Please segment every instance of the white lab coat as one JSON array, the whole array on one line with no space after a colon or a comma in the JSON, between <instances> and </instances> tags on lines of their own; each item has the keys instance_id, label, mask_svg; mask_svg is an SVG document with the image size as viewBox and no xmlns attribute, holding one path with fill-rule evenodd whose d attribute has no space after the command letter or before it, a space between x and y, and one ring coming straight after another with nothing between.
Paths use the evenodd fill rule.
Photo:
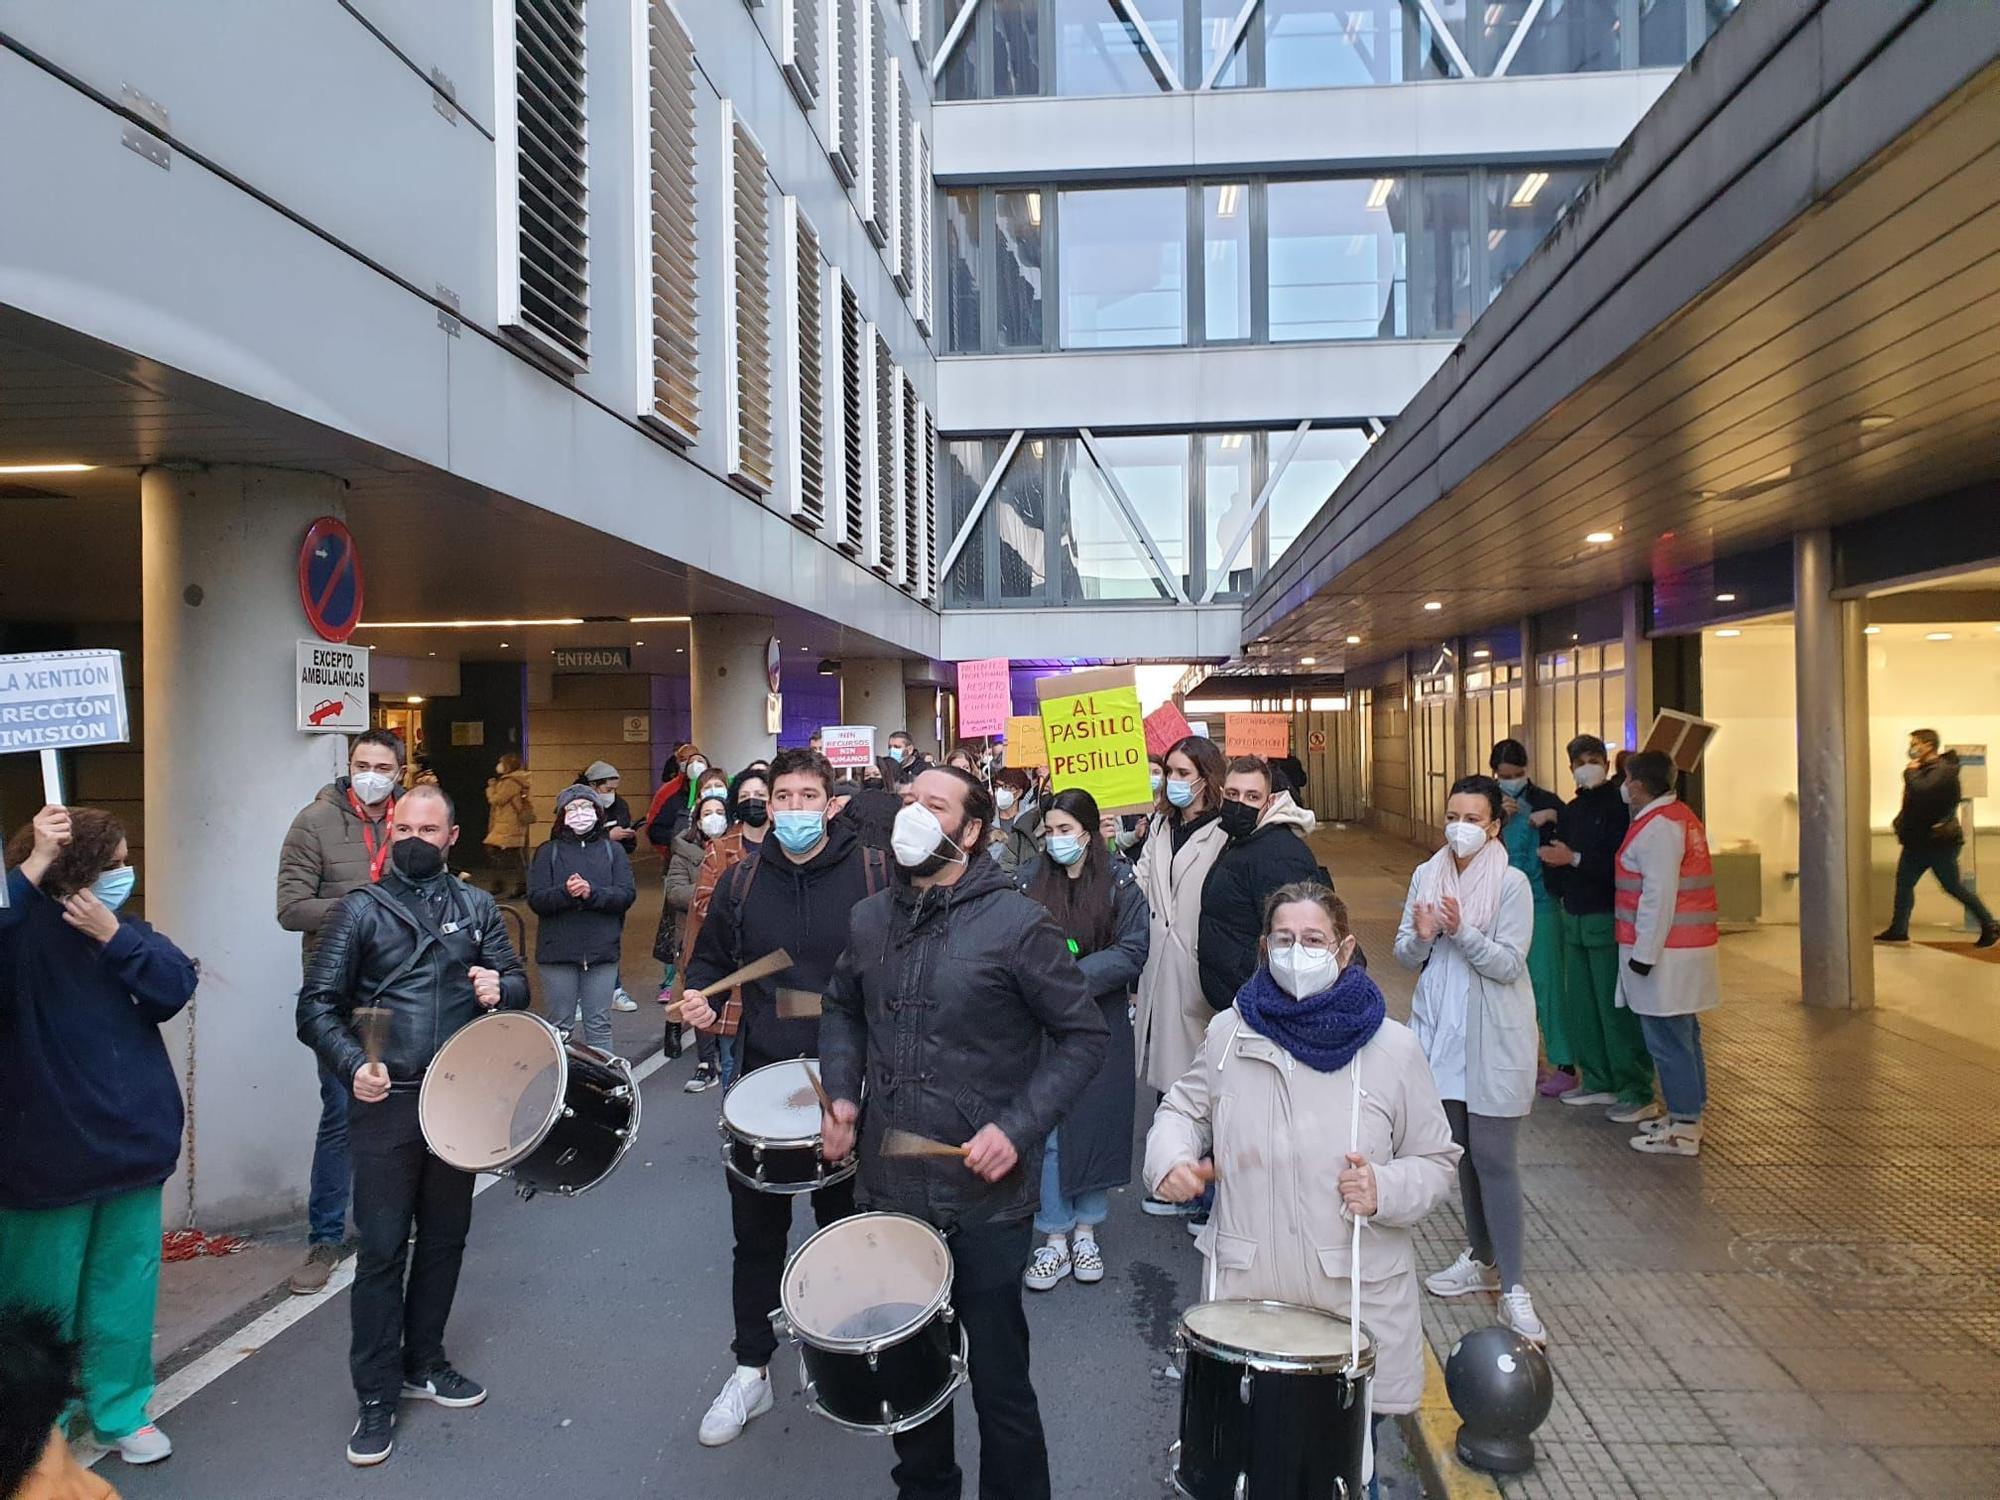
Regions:
<instances>
[{"instance_id":1,"label":"white lab coat","mask_svg":"<svg viewBox=\"0 0 2000 1500\"><path fill-rule=\"evenodd\" d=\"M1626 866L1639 874L1642 883L1635 922L1636 942L1619 946L1617 1002L1639 1015L1661 1017L1699 1013L1719 1005L1719 946L1667 948L1686 843L1682 824L1661 815L1650 820L1632 839L1623 856ZM1646 809L1678 799L1671 793L1632 811L1635 822ZM1654 966L1648 975L1635 974L1628 965L1632 959Z\"/></svg>"}]
</instances>

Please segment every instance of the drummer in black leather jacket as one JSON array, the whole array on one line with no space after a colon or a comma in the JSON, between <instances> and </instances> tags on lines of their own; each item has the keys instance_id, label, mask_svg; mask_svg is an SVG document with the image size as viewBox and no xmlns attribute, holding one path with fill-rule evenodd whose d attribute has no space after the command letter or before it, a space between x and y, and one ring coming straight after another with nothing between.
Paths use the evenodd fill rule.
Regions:
<instances>
[{"instance_id":1,"label":"drummer in black leather jacket","mask_svg":"<svg viewBox=\"0 0 2000 1500\"><path fill-rule=\"evenodd\" d=\"M1108 1046L1107 1026L1060 929L993 861L980 857L995 816L991 796L975 776L934 766L916 778L916 800L898 814L892 845L901 880L855 906L847 946L827 991L820 1032L823 1080L835 1109L822 1123L826 1152L839 1155L861 1121L861 1197L870 1207L915 1215L945 1233L954 1261L953 1306L977 1354L973 1374L985 1492L1041 1500L1050 1494L1048 1457L1029 1367L1029 1338L1021 1297L1046 1138L1096 1073ZM963 1481L954 1457L953 1412L893 1438L899 1460L892 1478L904 1494L957 1494ZM891 1127L967 1148L966 1157L886 1157L880 1148Z\"/></svg>"},{"instance_id":2,"label":"drummer in black leather jacket","mask_svg":"<svg viewBox=\"0 0 2000 1500\"><path fill-rule=\"evenodd\" d=\"M450 798L437 786L424 783L408 792L394 807L390 858L380 881L343 896L321 930L297 1003L297 1032L335 1076L351 1081L350 1135L354 1170L353 1210L361 1242L352 1292L351 1374L362 1409L346 1454L358 1466L378 1464L390 1455L397 1399L427 1399L455 1408L484 1401L485 1389L452 1368L444 1355L443 1334L455 1292L469 1222L474 1179L428 1152L418 1118L418 1087L439 1048L458 1028L494 1008L526 1009L528 982L490 894L452 877L444 861L458 833ZM352 1012L363 1005L387 1010L380 1065L372 1065L351 1026ZM405 1248L414 1221L416 1238L405 1292Z\"/></svg>"}]
</instances>

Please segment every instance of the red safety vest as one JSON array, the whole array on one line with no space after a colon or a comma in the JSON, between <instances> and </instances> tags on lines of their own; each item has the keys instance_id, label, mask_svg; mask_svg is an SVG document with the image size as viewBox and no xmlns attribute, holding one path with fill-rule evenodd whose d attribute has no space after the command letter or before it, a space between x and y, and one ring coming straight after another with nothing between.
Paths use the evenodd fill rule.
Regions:
<instances>
[{"instance_id":1,"label":"red safety vest","mask_svg":"<svg viewBox=\"0 0 2000 1500\"><path fill-rule=\"evenodd\" d=\"M1651 819L1663 816L1683 825L1684 847L1670 928L1666 943L1667 948L1691 948L1713 946L1718 943L1717 910L1711 854L1703 824L1686 804L1676 800L1650 808L1633 821L1619 849L1614 866L1615 940L1623 946L1637 943L1636 921L1642 883L1639 873L1625 863L1626 850Z\"/></svg>"}]
</instances>

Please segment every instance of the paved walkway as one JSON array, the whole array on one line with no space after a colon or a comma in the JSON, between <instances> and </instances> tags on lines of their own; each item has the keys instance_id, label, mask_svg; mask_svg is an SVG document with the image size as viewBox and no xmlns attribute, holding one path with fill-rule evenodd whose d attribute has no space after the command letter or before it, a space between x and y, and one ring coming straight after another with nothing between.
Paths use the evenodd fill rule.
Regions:
<instances>
[{"instance_id":1,"label":"paved walkway","mask_svg":"<svg viewBox=\"0 0 2000 1500\"><path fill-rule=\"evenodd\" d=\"M1534 1472L1501 1483L1508 1497L1795 1497L1828 1500L2000 1495L2000 1430L1991 1404L2000 1371L2000 1056L1974 1040L2000 1008L2000 983L1978 984L1991 970L1954 955L1936 954L1958 1006L1983 1008L1986 1016L1950 1017L1954 1036L1900 1005L1858 1014L1809 1011L1800 1004L1793 932L1755 932L1723 938L1724 1006L1704 1022L1713 1100L1703 1155L1695 1160L1640 1157L1599 1113L1540 1102L1523 1136L1529 1281L1550 1336L1558 1393ZM1369 833L1345 830L1318 838L1397 1014L1406 1013L1410 983L1389 952L1415 850ZM1494 1319L1490 1303L1426 1299L1425 1328L1441 1360L1461 1334ZM1463 1244L1456 1203L1420 1231L1424 1264L1443 1266Z\"/></svg>"}]
</instances>

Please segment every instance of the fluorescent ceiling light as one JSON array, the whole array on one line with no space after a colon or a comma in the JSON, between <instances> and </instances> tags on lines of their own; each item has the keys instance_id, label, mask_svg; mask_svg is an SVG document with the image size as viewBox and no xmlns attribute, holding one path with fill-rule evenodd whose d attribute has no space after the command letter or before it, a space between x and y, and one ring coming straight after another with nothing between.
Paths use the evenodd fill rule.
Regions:
<instances>
[{"instance_id":1,"label":"fluorescent ceiling light","mask_svg":"<svg viewBox=\"0 0 2000 1500\"><path fill-rule=\"evenodd\" d=\"M1858 420L1858 425L1864 431L1874 431L1893 424L1896 419L1894 416L1885 414L1862 415Z\"/></svg>"},{"instance_id":2,"label":"fluorescent ceiling light","mask_svg":"<svg viewBox=\"0 0 2000 1500\"><path fill-rule=\"evenodd\" d=\"M1223 218L1233 218L1239 213L1242 184L1230 183L1219 186L1217 201L1217 216Z\"/></svg>"},{"instance_id":3,"label":"fluorescent ceiling light","mask_svg":"<svg viewBox=\"0 0 2000 1500\"><path fill-rule=\"evenodd\" d=\"M582 617L554 617L550 618L512 618L412 621L364 621L356 628L391 630L506 628L579 626L586 623Z\"/></svg>"},{"instance_id":4,"label":"fluorescent ceiling light","mask_svg":"<svg viewBox=\"0 0 2000 1500\"><path fill-rule=\"evenodd\" d=\"M1720 638L1734 638L1738 637L1743 633L1738 629L1721 629L1714 633Z\"/></svg>"},{"instance_id":5,"label":"fluorescent ceiling light","mask_svg":"<svg viewBox=\"0 0 2000 1500\"><path fill-rule=\"evenodd\" d=\"M1230 451L1240 449L1244 442L1244 435L1240 433L1231 433L1223 436L1220 445L1223 450Z\"/></svg>"},{"instance_id":6,"label":"fluorescent ceiling light","mask_svg":"<svg viewBox=\"0 0 2000 1500\"><path fill-rule=\"evenodd\" d=\"M1425 611L1434 612L1440 611L1443 607L1441 601L1432 600L1424 602L1422 607Z\"/></svg>"},{"instance_id":7,"label":"fluorescent ceiling light","mask_svg":"<svg viewBox=\"0 0 2000 1500\"><path fill-rule=\"evenodd\" d=\"M1731 603L1736 602L1737 598L1736 594L1732 592L1718 593L1715 597L1716 602L1721 603Z\"/></svg>"},{"instance_id":8,"label":"fluorescent ceiling light","mask_svg":"<svg viewBox=\"0 0 2000 1500\"><path fill-rule=\"evenodd\" d=\"M1032 192L1027 195L1027 205L1030 223L1038 228L1042 222L1042 200L1040 192Z\"/></svg>"},{"instance_id":9,"label":"fluorescent ceiling light","mask_svg":"<svg viewBox=\"0 0 2000 1500\"><path fill-rule=\"evenodd\" d=\"M410 695L406 697L406 702L411 705L419 705L424 702L424 698L419 695Z\"/></svg>"},{"instance_id":10,"label":"fluorescent ceiling light","mask_svg":"<svg viewBox=\"0 0 2000 1500\"><path fill-rule=\"evenodd\" d=\"M690 617L686 615L654 615L629 617L628 623L635 624L678 623L690 623Z\"/></svg>"},{"instance_id":11,"label":"fluorescent ceiling light","mask_svg":"<svg viewBox=\"0 0 2000 1500\"><path fill-rule=\"evenodd\" d=\"M1365 206L1370 210L1383 210L1395 186L1395 180L1390 178L1377 178L1373 183Z\"/></svg>"},{"instance_id":12,"label":"fluorescent ceiling light","mask_svg":"<svg viewBox=\"0 0 2000 1500\"><path fill-rule=\"evenodd\" d=\"M1871 625L1864 627L1863 635L1877 635L1881 633L1881 627Z\"/></svg>"},{"instance_id":13,"label":"fluorescent ceiling light","mask_svg":"<svg viewBox=\"0 0 2000 1500\"><path fill-rule=\"evenodd\" d=\"M1544 171L1532 171L1525 176L1510 199L1510 206L1517 208L1525 208L1532 205L1539 193L1549 180L1549 174Z\"/></svg>"},{"instance_id":14,"label":"fluorescent ceiling light","mask_svg":"<svg viewBox=\"0 0 2000 1500\"><path fill-rule=\"evenodd\" d=\"M1314 656L1303 656L1299 659L1301 666L1312 666L1317 664L1317 658Z\"/></svg>"},{"instance_id":15,"label":"fluorescent ceiling light","mask_svg":"<svg viewBox=\"0 0 2000 1500\"><path fill-rule=\"evenodd\" d=\"M97 466L91 464L55 462L51 463L8 465L0 465L0 474L9 476L78 473L93 471Z\"/></svg>"},{"instance_id":16,"label":"fluorescent ceiling light","mask_svg":"<svg viewBox=\"0 0 2000 1500\"><path fill-rule=\"evenodd\" d=\"M1935 642L1949 641L1954 638L1953 633L1946 631L1933 631L1926 633L1925 640Z\"/></svg>"},{"instance_id":17,"label":"fluorescent ceiling light","mask_svg":"<svg viewBox=\"0 0 2000 1500\"><path fill-rule=\"evenodd\" d=\"M1489 649L1480 648L1475 650L1471 653L1474 659L1489 659L1491 654Z\"/></svg>"},{"instance_id":18,"label":"fluorescent ceiling light","mask_svg":"<svg viewBox=\"0 0 2000 1500\"><path fill-rule=\"evenodd\" d=\"M1348 635L1345 639L1345 643L1351 646L1361 644L1361 637L1357 635Z\"/></svg>"},{"instance_id":19,"label":"fluorescent ceiling light","mask_svg":"<svg viewBox=\"0 0 2000 1500\"><path fill-rule=\"evenodd\" d=\"M1607 531L1594 531L1586 535L1585 542L1591 545L1601 545L1610 543L1615 539L1614 533Z\"/></svg>"}]
</instances>

